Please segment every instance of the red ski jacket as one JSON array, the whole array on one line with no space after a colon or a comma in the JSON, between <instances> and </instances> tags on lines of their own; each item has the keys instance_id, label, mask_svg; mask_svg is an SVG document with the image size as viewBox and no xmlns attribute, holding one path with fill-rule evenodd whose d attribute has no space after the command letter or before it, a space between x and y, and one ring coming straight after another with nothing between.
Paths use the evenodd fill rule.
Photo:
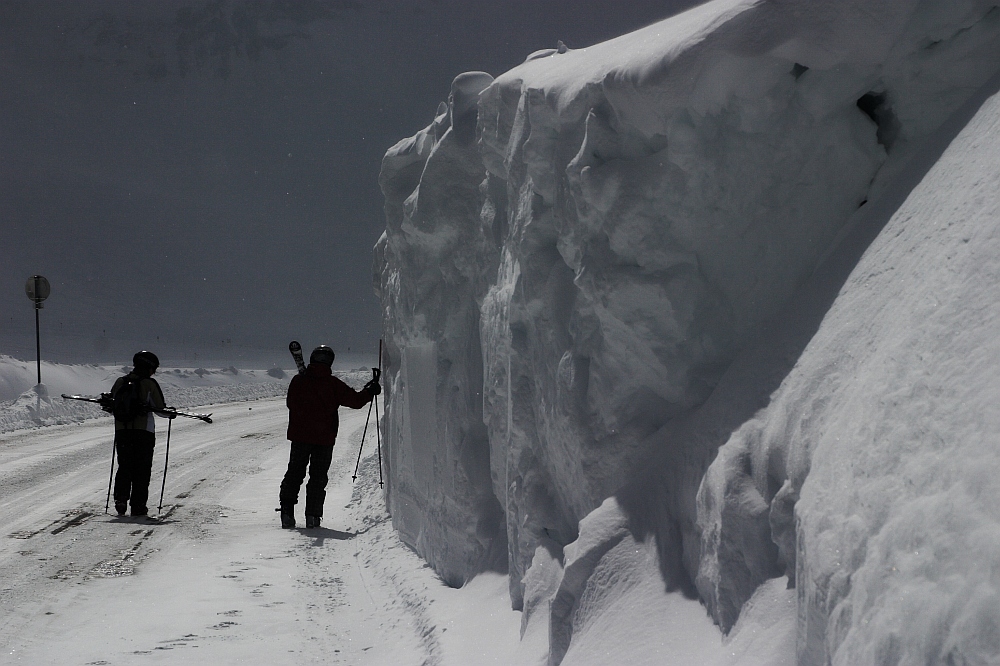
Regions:
<instances>
[{"instance_id":1,"label":"red ski jacket","mask_svg":"<svg viewBox=\"0 0 1000 666\"><path fill-rule=\"evenodd\" d=\"M357 410L371 402L373 395L369 390L356 391L332 374L330 366L312 362L304 372L293 377L288 388L286 404L289 410L289 422L286 439L307 444L331 446L335 444L339 423L338 408L343 405Z\"/></svg>"}]
</instances>

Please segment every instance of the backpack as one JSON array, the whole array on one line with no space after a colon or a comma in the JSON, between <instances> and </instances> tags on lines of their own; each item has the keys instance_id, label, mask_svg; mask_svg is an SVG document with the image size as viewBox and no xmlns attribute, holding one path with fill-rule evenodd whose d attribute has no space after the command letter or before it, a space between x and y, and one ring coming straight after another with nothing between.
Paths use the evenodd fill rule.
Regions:
<instances>
[{"instance_id":1,"label":"backpack","mask_svg":"<svg viewBox=\"0 0 1000 666\"><path fill-rule=\"evenodd\" d=\"M117 391L112 396L112 412L116 420L126 422L131 422L141 415L149 412L148 407L141 399L140 384L141 378L130 374L124 377L123 382Z\"/></svg>"}]
</instances>

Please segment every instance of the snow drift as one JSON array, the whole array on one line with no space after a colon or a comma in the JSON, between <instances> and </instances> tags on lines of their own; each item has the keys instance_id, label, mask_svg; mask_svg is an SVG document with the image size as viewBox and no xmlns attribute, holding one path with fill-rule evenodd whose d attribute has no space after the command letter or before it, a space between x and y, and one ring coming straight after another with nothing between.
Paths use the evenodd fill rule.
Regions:
<instances>
[{"instance_id":1,"label":"snow drift","mask_svg":"<svg viewBox=\"0 0 1000 666\"><path fill-rule=\"evenodd\" d=\"M37 363L0 355L0 433L30 427L78 422L85 419L108 415L96 404L63 399L59 396L64 393L96 396L109 390L117 378L130 368L87 364L61 364L42 361L42 384L37 384ZM216 369L194 368L161 368L154 377L162 386L169 405L181 409L217 403L258 399L283 395L287 389L288 376L282 369L258 370L240 370L233 367ZM365 372L337 373L344 378Z\"/></svg>"},{"instance_id":2,"label":"snow drift","mask_svg":"<svg viewBox=\"0 0 1000 666\"><path fill-rule=\"evenodd\" d=\"M997 513L1000 429L997 326L1000 318L995 292L1000 276L1000 193L1000 76L982 91L990 96L896 213L853 271L811 342L766 409L744 424L719 451L699 494L699 514L709 546L702 553L705 580L734 580L732 562L766 562L760 542L768 539L772 566L785 568L796 584L799 602L799 663L932 663L965 664L994 663L1000 656L1000 517ZM765 540L732 539L755 523ZM729 603L728 613L738 612L738 598ZM743 577L752 587L760 577Z\"/></svg>"},{"instance_id":3,"label":"snow drift","mask_svg":"<svg viewBox=\"0 0 1000 666\"><path fill-rule=\"evenodd\" d=\"M908 365L921 354L935 354L927 374L989 368L984 351L977 364L939 365L960 350L943 333L959 314L941 320L939 333L907 338L908 363L892 349L929 316L906 316L930 271L913 270L906 291L841 295L831 314L851 321L805 348L861 252L918 180L913 174L959 110L1000 68L1000 9L996 3L716 1L590 49L541 51L495 80L479 72L460 76L431 126L387 151L380 180L386 199L387 231L376 247L375 277L388 341L386 437L390 465L388 500L396 529L453 585L504 563L510 570L512 600L528 622L549 602L550 662L574 663L572 644L593 624L594 606L581 615L581 604L593 574L624 538L654 545L665 587L700 597L717 623L728 632L758 587L787 573L798 589L799 663L875 661L906 654L888 580L859 590L850 581L895 561L905 536L883 532L901 496L903 448L927 449L926 463L948 459L951 449L901 413L908 434L885 423L887 395L903 406L917 385ZM943 602L907 630L990 623L987 598L964 604ZM907 241L900 232L938 221L919 207L901 210L880 240L893 257ZM953 516L963 497L928 502L921 515ZM983 212L996 172L973 193L972 208ZM983 518L976 548L988 553L996 525ZM962 424L985 438L992 423L986 413ZM936 246L922 260L947 273L947 256ZM581 521L613 495L618 499L601 520ZM850 466L869 448L876 476ZM932 492L922 476L912 474L914 498ZM941 493L967 482L957 467ZM998 654L966 644L952 655ZM853 374L862 371L869 385L855 396ZM915 535L916 514L906 511L898 516ZM871 317L883 311L893 319L880 329ZM995 498L983 480L974 492ZM974 180L983 161L965 166Z\"/></svg>"}]
</instances>

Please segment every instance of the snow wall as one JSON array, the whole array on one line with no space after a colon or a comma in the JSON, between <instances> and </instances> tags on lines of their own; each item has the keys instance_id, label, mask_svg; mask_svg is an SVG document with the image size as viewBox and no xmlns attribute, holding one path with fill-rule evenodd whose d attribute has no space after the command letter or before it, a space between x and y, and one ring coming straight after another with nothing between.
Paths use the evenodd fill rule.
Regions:
<instances>
[{"instance_id":1,"label":"snow wall","mask_svg":"<svg viewBox=\"0 0 1000 666\"><path fill-rule=\"evenodd\" d=\"M665 588L698 596L725 632L760 585L786 573L799 594L799 663L895 663L917 654L999 655L996 585L998 489L980 470L972 490L962 471L996 469L996 409L933 420L932 401L997 384L934 373L991 373L997 361L966 341L977 362L951 363L962 353L943 328L962 313L923 312L924 278L949 269L937 248L895 282L877 252L927 239L939 210L899 206L962 125L1000 67L1000 9L994 1L815 3L717 0L629 35L588 48L543 50L495 80L485 73L462 74L429 127L387 151L381 176L388 228L376 247L375 287L382 303L387 350L385 431L388 505L400 534L453 586L488 568L510 570L512 605L549 623L550 663L560 663L601 604L593 575L622 542L654 544ZM977 327L995 319L996 307L970 293L984 288L978 278L953 288L951 308L978 308ZM979 191L964 230L948 232L968 249L974 227L995 241L996 216L983 218L984 193ZM994 586L973 593L939 591L946 578L971 586L976 560ZM982 515L960 516L962 502L974 501ZM930 519L944 521L948 529L925 535ZM973 647L986 626L996 641ZM878 243L855 271L858 259L875 236ZM942 428L953 420L962 440ZM930 480L950 460L945 478ZM580 522L600 506L601 518ZM976 459L958 464L959 450ZM922 416L908 413L916 399Z\"/></svg>"}]
</instances>

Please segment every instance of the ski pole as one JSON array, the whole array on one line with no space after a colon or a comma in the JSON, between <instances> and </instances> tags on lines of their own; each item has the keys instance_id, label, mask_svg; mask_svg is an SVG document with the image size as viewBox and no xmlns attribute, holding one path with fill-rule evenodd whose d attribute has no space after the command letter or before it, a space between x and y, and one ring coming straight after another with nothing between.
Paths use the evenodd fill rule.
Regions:
<instances>
[{"instance_id":1,"label":"ski pole","mask_svg":"<svg viewBox=\"0 0 1000 666\"><path fill-rule=\"evenodd\" d=\"M361 442L359 449L355 472L352 477L352 482L356 481L362 453L364 440L366 435L368 424L371 414L372 406L375 401L374 396L372 400L369 404L369 408Z\"/></svg>"},{"instance_id":2,"label":"ski pole","mask_svg":"<svg viewBox=\"0 0 1000 666\"><path fill-rule=\"evenodd\" d=\"M383 488L382 467L382 460L380 436L380 422L377 401L378 396L374 396L373 401L375 403L376 423L375 427L377 440L379 467L380 488ZM382 340L380 339L379 344L378 369L378 373L381 377L382 367Z\"/></svg>"},{"instance_id":3,"label":"ski pole","mask_svg":"<svg viewBox=\"0 0 1000 666\"><path fill-rule=\"evenodd\" d=\"M356 481L362 453L363 449L363 444L365 439L373 405L375 406L376 414L376 430L378 419L378 410L376 402L378 396L373 396L372 400L369 404L369 408L359 449L355 472L352 477L352 481ZM379 368L373 368L373 381L379 381L381 374L381 365L382 341L380 338L379 345ZM381 477L381 454L380 456L380 479Z\"/></svg>"},{"instance_id":4,"label":"ski pole","mask_svg":"<svg viewBox=\"0 0 1000 666\"><path fill-rule=\"evenodd\" d=\"M165 487L165 483L169 456L169 448L171 429L173 419L171 417L168 421L168 433L166 443L165 460L163 477L161 487L161 495L158 510L158 516L162 509L162 505Z\"/></svg>"},{"instance_id":5,"label":"ski pole","mask_svg":"<svg viewBox=\"0 0 1000 666\"><path fill-rule=\"evenodd\" d=\"M380 488L383 488L382 467L382 459L380 438L379 412L377 401L375 405L376 419L376 423L375 428L377 440L379 467L379 479ZM377 400L377 396L373 401Z\"/></svg>"},{"instance_id":6,"label":"ski pole","mask_svg":"<svg viewBox=\"0 0 1000 666\"><path fill-rule=\"evenodd\" d=\"M109 394L102 394L102 397L98 397L74 395L62 394L62 398L72 400L84 401L99 404L109 412L111 411L110 407L111 403ZM178 411L173 409L169 409L161 412L154 410L154 412L165 416L169 415L178 416L200 420L208 423L212 423L211 414L189 413Z\"/></svg>"},{"instance_id":7,"label":"ski pole","mask_svg":"<svg viewBox=\"0 0 1000 666\"><path fill-rule=\"evenodd\" d=\"M110 498L111 494L112 482L114 474L114 469L116 450L116 443L113 439L113 448L111 464L111 472L109 478L109 482L107 499L106 504L106 514L109 513Z\"/></svg>"},{"instance_id":8,"label":"ski pole","mask_svg":"<svg viewBox=\"0 0 1000 666\"><path fill-rule=\"evenodd\" d=\"M203 421L207 423L212 423L211 414L201 414L187 413L171 409L169 409L161 412L159 411L153 412L171 419L177 416L195 419Z\"/></svg>"}]
</instances>

